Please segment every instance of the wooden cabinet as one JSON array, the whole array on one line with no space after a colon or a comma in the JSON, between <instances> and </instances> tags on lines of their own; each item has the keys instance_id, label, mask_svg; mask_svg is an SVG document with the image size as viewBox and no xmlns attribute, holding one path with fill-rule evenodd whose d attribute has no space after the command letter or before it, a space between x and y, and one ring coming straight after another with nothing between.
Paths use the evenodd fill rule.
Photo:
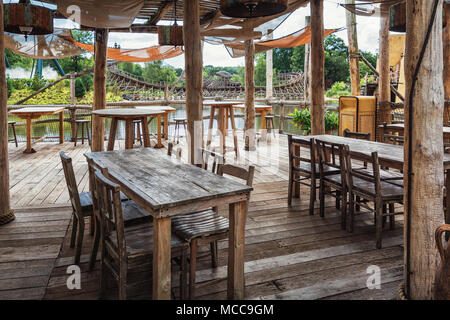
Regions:
<instances>
[{"instance_id":1,"label":"wooden cabinet","mask_svg":"<svg viewBox=\"0 0 450 320\"><path fill-rule=\"evenodd\" d=\"M371 140L375 141L376 137L375 126L376 120L376 97L370 96L346 96L344 97L340 97L339 102L339 135L342 136L345 129L355 132L366 133L364 134L370 133Z\"/></svg>"}]
</instances>

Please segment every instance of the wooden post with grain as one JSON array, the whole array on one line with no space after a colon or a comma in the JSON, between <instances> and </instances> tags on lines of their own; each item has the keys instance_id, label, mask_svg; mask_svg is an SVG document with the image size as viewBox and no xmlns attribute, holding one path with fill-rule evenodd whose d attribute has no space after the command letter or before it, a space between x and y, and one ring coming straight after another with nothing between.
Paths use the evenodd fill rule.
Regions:
<instances>
[{"instance_id":1,"label":"wooden post with grain","mask_svg":"<svg viewBox=\"0 0 450 320\"><path fill-rule=\"evenodd\" d=\"M245 150L250 151L255 150L255 104L254 106L255 98L254 69L254 59L255 49L253 39L245 40L245 125L244 129L245 131Z\"/></svg>"},{"instance_id":2,"label":"wooden post with grain","mask_svg":"<svg viewBox=\"0 0 450 320\"><path fill-rule=\"evenodd\" d=\"M346 19L349 48L348 46L349 52L350 78L351 80L351 94L354 96L359 96L361 92L360 87L360 82L359 59L359 53L357 32L356 14L346 9ZM346 4L354 4L356 0L346 0Z\"/></svg>"},{"instance_id":3,"label":"wooden post with grain","mask_svg":"<svg viewBox=\"0 0 450 320\"><path fill-rule=\"evenodd\" d=\"M95 56L94 79L94 91L93 110L106 109L106 74L107 52L108 30L104 29L95 29ZM92 151L103 151L104 147L105 127L103 118L93 115L92 118Z\"/></svg>"},{"instance_id":4,"label":"wooden post with grain","mask_svg":"<svg viewBox=\"0 0 450 320\"><path fill-rule=\"evenodd\" d=\"M311 16L311 131L312 135L319 135L325 133L324 114L325 110L324 101L324 63L325 59L324 50L324 32L323 9L323 0L310 0Z\"/></svg>"},{"instance_id":5,"label":"wooden post with grain","mask_svg":"<svg viewBox=\"0 0 450 320\"><path fill-rule=\"evenodd\" d=\"M305 50L304 71L304 93L305 101L310 101L311 97L311 46L308 42L305 46ZM311 25L311 17L306 15L305 20L305 26L307 27Z\"/></svg>"},{"instance_id":6,"label":"wooden post with grain","mask_svg":"<svg viewBox=\"0 0 450 320\"><path fill-rule=\"evenodd\" d=\"M445 15L444 14L445 22L445 27L443 30L443 49L444 55L443 59L444 63L444 71L443 75L444 79L445 105L444 112L444 125L448 126L450 123L450 2L444 2L443 7Z\"/></svg>"},{"instance_id":7,"label":"wooden post with grain","mask_svg":"<svg viewBox=\"0 0 450 320\"><path fill-rule=\"evenodd\" d=\"M271 99L273 96L273 49L266 51L266 99ZM273 38L273 30L269 29L268 32L268 40L272 40Z\"/></svg>"},{"instance_id":8,"label":"wooden post with grain","mask_svg":"<svg viewBox=\"0 0 450 320\"><path fill-rule=\"evenodd\" d=\"M183 32L185 52L186 97L187 131L188 151L188 161L193 164L200 158L196 155L196 145L202 145L202 141L195 142L196 139L203 139L203 125L199 126L197 123L203 123L202 110L203 112L202 97L202 67L203 63L202 58L202 50L200 30L200 4L199 0L193 0L184 2L183 21Z\"/></svg>"},{"instance_id":9,"label":"wooden post with grain","mask_svg":"<svg viewBox=\"0 0 450 320\"><path fill-rule=\"evenodd\" d=\"M442 124L442 118L444 95L442 74L443 70L442 43L442 6L438 6L436 18L417 79L414 94L411 101L409 95L411 88L413 76L424 41L428 25L430 21L434 1L407 1L407 22L406 49L405 64L406 76L405 133L405 163L404 167L405 177L405 213L410 211L410 240L407 244L408 234L405 222L405 269L410 265L409 276L405 271L406 293L410 299L432 299L435 276L439 261L439 257L434 240L434 232L444 222L443 207L442 203L444 182ZM414 103L412 116L413 124L409 123L410 103ZM408 158L411 152L412 171L408 173ZM409 183L411 186L410 203L407 202ZM407 134L411 128L412 135ZM410 138L412 149L409 149ZM408 245L410 254L408 258Z\"/></svg>"},{"instance_id":10,"label":"wooden post with grain","mask_svg":"<svg viewBox=\"0 0 450 320\"><path fill-rule=\"evenodd\" d=\"M3 3L0 3L0 225L5 224L15 219L13 210L11 210L10 205L9 176L8 144L8 122L7 99L6 68L4 51L5 47L4 38L4 22Z\"/></svg>"}]
</instances>

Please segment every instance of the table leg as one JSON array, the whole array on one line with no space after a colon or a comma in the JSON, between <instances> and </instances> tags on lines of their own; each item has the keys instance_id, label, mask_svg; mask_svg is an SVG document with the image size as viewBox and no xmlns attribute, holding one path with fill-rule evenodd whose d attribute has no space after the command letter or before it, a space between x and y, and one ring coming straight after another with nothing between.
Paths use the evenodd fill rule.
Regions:
<instances>
[{"instance_id":1,"label":"table leg","mask_svg":"<svg viewBox=\"0 0 450 320\"><path fill-rule=\"evenodd\" d=\"M153 250L153 300L171 300L171 220L169 216L168 218L153 218L153 235L154 239Z\"/></svg>"},{"instance_id":2,"label":"table leg","mask_svg":"<svg viewBox=\"0 0 450 320\"><path fill-rule=\"evenodd\" d=\"M229 230L228 275L228 299L244 299L245 295L244 288L244 261L245 239L245 227L247 208L247 201L241 201L243 202L234 203L229 205Z\"/></svg>"},{"instance_id":3,"label":"table leg","mask_svg":"<svg viewBox=\"0 0 450 320\"><path fill-rule=\"evenodd\" d=\"M118 121L117 118L112 118L111 123L108 142L107 149L107 151L111 151L114 150L115 139L115 135L116 135Z\"/></svg>"},{"instance_id":4,"label":"table leg","mask_svg":"<svg viewBox=\"0 0 450 320\"><path fill-rule=\"evenodd\" d=\"M239 155L238 150L238 143L236 131L235 120L234 116L234 112L233 108L230 108L230 118L232 130L233 135L234 147L236 157L240 156Z\"/></svg>"},{"instance_id":5,"label":"table leg","mask_svg":"<svg viewBox=\"0 0 450 320\"><path fill-rule=\"evenodd\" d=\"M64 121L64 113L63 111L59 113L59 143L62 144L64 143L64 125L63 127Z\"/></svg>"},{"instance_id":6,"label":"table leg","mask_svg":"<svg viewBox=\"0 0 450 320\"><path fill-rule=\"evenodd\" d=\"M165 146L162 144L161 123L161 119L162 115L157 115L157 144L153 147L158 148L162 148Z\"/></svg>"},{"instance_id":7,"label":"table leg","mask_svg":"<svg viewBox=\"0 0 450 320\"><path fill-rule=\"evenodd\" d=\"M27 118L26 121L26 138L27 144L24 153L32 153L37 152L31 147L32 141L32 125L31 127L32 120L31 118Z\"/></svg>"},{"instance_id":8,"label":"table leg","mask_svg":"<svg viewBox=\"0 0 450 320\"><path fill-rule=\"evenodd\" d=\"M167 140L168 140L168 122L169 124L168 118L168 114L167 111L164 115L164 139Z\"/></svg>"},{"instance_id":9,"label":"table leg","mask_svg":"<svg viewBox=\"0 0 450 320\"><path fill-rule=\"evenodd\" d=\"M225 108L225 136L227 136L228 135L229 123L228 124L229 120L229 108L227 108L229 107Z\"/></svg>"},{"instance_id":10,"label":"table leg","mask_svg":"<svg viewBox=\"0 0 450 320\"><path fill-rule=\"evenodd\" d=\"M215 107L213 106L212 105L210 113L209 126L208 132L207 141L206 147L208 148L210 146L212 138L212 134L213 124L215 112Z\"/></svg>"},{"instance_id":11,"label":"table leg","mask_svg":"<svg viewBox=\"0 0 450 320\"><path fill-rule=\"evenodd\" d=\"M134 134L133 119L128 119L126 120L125 137L125 149L132 149L134 144Z\"/></svg>"},{"instance_id":12,"label":"table leg","mask_svg":"<svg viewBox=\"0 0 450 320\"><path fill-rule=\"evenodd\" d=\"M150 135L149 130L147 119L146 117L142 117L141 120L143 132L144 146L144 147L148 148L151 147Z\"/></svg>"},{"instance_id":13,"label":"table leg","mask_svg":"<svg viewBox=\"0 0 450 320\"><path fill-rule=\"evenodd\" d=\"M219 108L218 128L220 133L220 153L221 151L222 155L225 155L226 151L226 144L225 139L226 141L225 128L224 130L225 125L224 112L224 108Z\"/></svg>"},{"instance_id":14,"label":"table leg","mask_svg":"<svg viewBox=\"0 0 450 320\"><path fill-rule=\"evenodd\" d=\"M266 122L265 118L266 112L267 111L263 110L261 112L261 136L264 141L266 138Z\"/></svg>"}]
</instances>

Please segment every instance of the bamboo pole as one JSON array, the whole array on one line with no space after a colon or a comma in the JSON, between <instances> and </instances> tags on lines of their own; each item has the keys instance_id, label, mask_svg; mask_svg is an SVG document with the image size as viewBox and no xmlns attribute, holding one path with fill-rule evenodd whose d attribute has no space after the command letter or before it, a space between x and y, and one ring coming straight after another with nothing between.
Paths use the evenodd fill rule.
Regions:
<instances>
[{"instance_id":1,"label":"bamboo pole","mask_svg":"<svg viewBox=\"0 0 450 320\"><path fill-rule=\"evenodd\" d=\"M324 39L323 4L323 0L310 0L311 16L311 133L314 135L325 134L324 113L325 108L324 105L324 63L325 59L324 52Z\"/></svg>"},{"instance_id":2,"label":"bamboo pole","mask_svg":"<svg viewBox=\"0 0 450 320\"><path fill-rule=\"evenodd\" d=\"M442 5L438 6L434 23L418 74L415 74L427 31L435 1L424 0L420 1L407 1L406 55L405 62L406 90L407 94L405 108L405 163L404 167L405 177L405 219L406 223L405 232L405 277L407 296L412 299L433 299L433 287L439 259L434 240L434 233L437 227L444 223L443 206L443 192L444 182L442 124L442 117L444 96L443 81L442 24ZM416 79L414 90L411 90L414 79Z\"/></svg>"},{"instance_id":3,"label":"bamboo pole","mask_svg":"<svg viewBox=\"0 0 450 320\"><path fill-rule=\"evenodd\" d=\"M203 109L202 100L202 50L200 30L200 5L199 0L192 0L185 3L183 18L183 31L185 51L186 96L186 106L188 138L188 159L193 164L198 163L200 158L197 152L203 143L203 128L202 113Z\"/></svg>"},{"instance_id":4,"label":"bamboo pole","mask_svg":"<svg viewBox=\"0 0 450 320\"><path fill-rule=\"evenodd\" d=\"M107 53L108 30L104 29L96 29L95 34L95 55L94 78L94 87L93 110L106 109L106 75ZM103 118L92 115L92 151L103 151L104 147L105 127Z\"/></svg>"},{"instance_id":5,"label":"bamboo pole","mask_svg":"<svg viewBox=\"0 0 450 320\"><path fill-rule=\"evenodd\" d=\"M390 57L389 52L390 48L389 43L389 5L381 4L380 30L379 37L379 64L378 99L379 104L378 109L377 124L376 122L377 141L383 141L382 130L377 129L385 122L391 124L391 109L390 102L391 98L390 83L390 70L389 61Z\"/></svg>"},{"instance_id":6,"label":"bamboo pole","mask_svg":"<svg viewBox=\"0 0 450 320\"><path fill-rule=\"evenodd\" d=\"M256 149L255 144L255 104L254 106L255 98L254 69L254 59L255 49L253 40L245 40L245 125L244 129L245 131L245 150L251 151Z\"/></svg>"},{"instance_id":7,"label":"bamboo pole","mask_svg":"<svg viewBox=\"0 0 450 320\"><path fill-rule=\"evenodd\" d=\"M8 122L7 99L6 68L4 51L5 47L4 40L4 22L3 3L0 3L0 225L5 224L15 219L13 210L11 210L10 205L9 176L8 144Z\"/></svg>"},{"instance_id":8,"label":"bamboo pole","mask_svg":"<svg viewBox=\"0 0 450 320\"><path fill-rule=\"evenodd\" d=\"M304 71L304 92L305 92L304 96L306 101L310 101L311 97L311 46L308 42L305 46L305 50ZM311 25L311 17L306 15L305 20L305 26L307 27Z\"/></svg>"},{"instance_id":9,"label":"bamboo pole","mask_svg":"<svg viewBox=\"0 0 450 320\"><path fill-rule=\"evenodd\" d=\"M348 45L349 53L350 76L351 84L351 94L354 96L358 96L361 94L360 83L359 58L359 53L357 32L357 28L356 15L352 12L346 9L346 15L347 31L349 46ZM356 0L346 0L346 4L354 4Z\"/></svg>"},{"instance_id":10,"label":"bamboo pole","mask_svg":"<svg viewBox=\"0 0 450 320\"><path fill-rule=\"evenodd\" d=\"M444 63L444 87L445 97L444 120L444 125L450 125L450 2L444 2L443 7L445 15L444 16L446 22L445 25L446 25L443 31L443 35L444 57L443 59Z\"/></svg>"}]
</instances>

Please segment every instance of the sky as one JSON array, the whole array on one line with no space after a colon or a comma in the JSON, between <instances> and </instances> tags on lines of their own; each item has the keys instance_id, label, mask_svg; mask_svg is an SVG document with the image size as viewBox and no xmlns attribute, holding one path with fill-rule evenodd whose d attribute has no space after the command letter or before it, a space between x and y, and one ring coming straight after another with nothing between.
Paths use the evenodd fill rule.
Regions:
<instances>
[{"instance_id":1,"label":"sky","mask_svg":"<svg viewBox=\"0 0 450 320\"><path fill-rule=\"evenodd\" d=\"M359 49L376 53L378 49L379 19L374 17L367 17L357 16L357 22ZM217 66L244 66L244 58L231 58L224 46L213 45L204 42L203 55L203 64ZM121 45L122 48L140 48L158 44L157 35L153 34L110 33L109 46L113 46L115 42ZM274 33L275 39L289 34L301 29L305 26L305 16L310 15L310 10L309 5L293 12ZM345 12L347 11L342 7L338 5L338 1L325 0L324 5L324 25L326 29L345 27L346 23ZM184 54L175 58L165 60L165 63L169 64L177 68L184 68ZM342 30L334 35L342 38L347 45L347 30Z\"/></svg>"}]
</instances>

